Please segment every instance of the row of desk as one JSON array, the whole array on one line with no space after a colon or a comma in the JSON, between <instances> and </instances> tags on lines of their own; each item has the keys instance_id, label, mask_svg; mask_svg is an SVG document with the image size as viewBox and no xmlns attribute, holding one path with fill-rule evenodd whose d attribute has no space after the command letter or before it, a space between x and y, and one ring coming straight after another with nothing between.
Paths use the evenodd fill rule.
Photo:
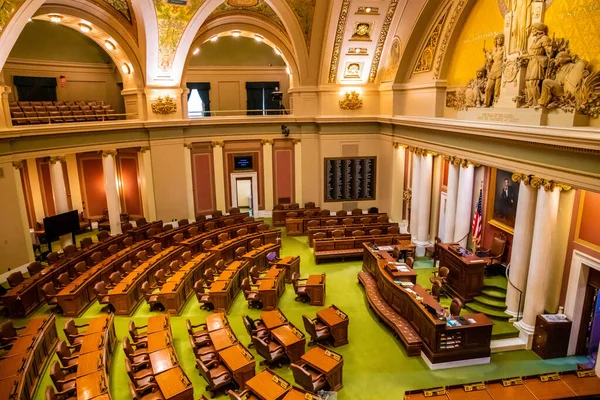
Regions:
<instances>
[{"instance_id":1,"label":"row of desk","mask_svg":"<svg viewBox=\"0 0 600 400\"><path fill-rule=\"evenodd\" d=\"M363 231L365 235L368 235L371 230L376 229L380 229L382 234L388 234L391 227L398 230L390 233L399 233L399 228L398 223L392 223L389 222L385 223L376 223L364 224L344 225L328 226L308 227L307 232L309 247L313 247L314 235L321 233L325 234L325 237L333 237L333 231L343 231L343 236L348 237L353 236L353 232L358 230ZM408 236L409 240L410 236Z\"/></svg>"},{"instance_id":2,"label":"row of desk","mask_svg":"<svg viewBox=\"0 0 600 400\"><path fill-rule=\"evenodd\" d=\"M312 213L319 214L320 210L319 206L314 208L282 209L272 209L272 225L275 227L280 227L285 226L286 217L289 212L293 212L297 213L298 217L302 217L306 216L307 212Z\"/></svg>"},{"instance_id":3,"label":"row of desk","mask_svg":"<svg viewBox=\"0 0 600 400\"><path fill-rule=\"evenodd\" d=\"M103 281L108 282L111 274L116 271L119 271L123 263L130 260L133 264L137 262L136 255L138 251L150 249L153 243L149 240L139 242L112 255L95 265L73 280L56 295L59 305L63 311L63 315L74 317L78 316L96 299L96 295L93 289L96 283Z\"/></svg>"},{"instance_id":4,"label":"row of desk","mask_svg":"<svg viewBox=\"0 0 600 400\"><path fill-rule=\"evenodd\" d=\"M364 244L363 271L367 272L373 276L377 283L377 289L391 308L400 316L408 321L414 330L422 338L421 350L431 364L435 364L474 359L484 359L489 357L491 352L490 347L493 322L483 314L474 314L462 315L469 325L449 326L445 318L446 310L426 290L416 283L416 273L406 265L403 272L394 267L396 261L388 251L374 248L368 244ZM408 287L402 287L405 282L413 283Z\"/></svg>"},{"instance_id":5,"label":"row of desk","mask_svg":"<svg viewBox=\"0 0 600 400\"><path fill-rule=\"evenodd\" d=\"M267 230L269 231L255 232L246 234L246 235L234 237L221 243L219 243L210 248L210 252L215 253L218 260L222 260L227 264L235 259L235 250L240 247L244 248L246 253L252 249L250 243L256 239L260 239L261 245L272 244L277 246L271 247L270 251L275 251L279 254L281 231L279 230ZM255 258L266 257L267 252L265 247L246 256L246 258ZM266 261L264 259L262 264L266 265ZM187 246L187 242L183 242L182 244ZM195 253L192 248L190 249L194 255ZM266 267L262 267L263 271Z\"/></svg>"},{"instance_id":6,"label":"row of desk","mask_svg":"<svg viewBox=\"0 0 600 400\"><path fill-rule=\"evenodd\" d=\"M245 228L248 233L254 233L258 231L258 227L262 223L257 221L244 223L223 227L200 233L195 236L187 238L179 244L186 246L193 254L204 251L203 244L206 240L210 240L214 246L219 244L218 236L226 232L231 238L237 237L237 232L241 229Z\"/></svg>"},{"instance_id":7,"label":"row of desk","mask_svg":"<svg viewBox=\"0 0 600 400\"><path fill-rule=\"evenodd\" d=\"M283 314L280 310L273 310L271 311L262 311L260 318L264 325L268 330L272 339L284 347L286 355L290 360L292 362L298 362L305 353L306 341L305 334L291 323Z\"/></svg>"},{"instance_id":8,"label":"row of desk","mask_svg":"<svg viewBox=\"0 0 600 400\"><path fill-rule=\"evenodd\" d=\"M387 213L379 213L375 214L365 214L357 215L335 216L313 217L300 217L286 218L285 223L287 236L305 235L308 231L308 224L312 221L317 221L319 226L326 226L328 221L336 220L336 223L331 225L343 225L343 219L352 219L354 225L359 224L368 224L388 222L387 217L388 219Z\"/></svg>"},{"instance_id":9,"label":"row of desk","mask_svg":"<svg viewBox=\"0 0 600 400\"><path fill-rule=\"evenodd\" d=\"M25 329L19 330L19 335L16 340L12 342L12 347L1 356L0 363L0 399L21 400L28 400L33 399L38 383L46 364L51 358L55 347L58 342L58 335L55 323L55 315L34 319L29 322Z\"/></svg>"},{"instance_id":10,"label":"row of desk","mask_svg":"<svg viewBox=\"0 0 600 400\"><path fill-rule=\"evenodd\" d=\"M110 380L109 376L115 349L117 343L114 322L114 315L110 315L97 317L90 321L85 331L81 332L84 335L82 339L81 345L77 353L78 357L76 376L76 388L78 400L110 400L109 384Z\"/></svg>"},{"instance_id":11,"label":"row of desk","mask_svg":"<svg viewBox=\"0 0 600 400\"><path fill-rule=\"evenodd\" d=\"M404 400L504 400L508 399L523 400L584 399L595 399L600 398L600 379L591 370L586 373L579 373L570 372L559 375L555 374L509 379L491 382L480 382L472 384L406 392Z\"/></svg>"},{"instance_id":12,"label":"row of desk","mask_svg":"<svg viewBox=\"0 0 600 400\"><path fill-rule=\"evenodd\" d=\"M77 263L85 261L87 265L92 265L91 255L97 252L101 252L104 256L108 255L108 247L114 244L121 246L123 241L128 235L123 234L110 237L103 241L97 242L88 248L80 251L70 257L63 257L60 261L45 268L39 273L26 279L18 285L9 289L7 293L2 297L3 304L7 309L11 318L24 318L35 310L46 301L42 289L45 284L51 282L56 285L58 276L65 272L69 272L69 276L74 276L75 272L74 268Z\"/></svg>"},{"instance_id":13,"label":"row of desk","mask_svg":"<svg viewBox=\"0 0 600 400\"><path fill-rule=\"evenodd\" d=\"M174 346L170 323L170 319L168 314L162 314L148 318L147 334L148 342L147 348L151 366L155 380L162 395L165 400L193 400L193 387L191 382L185 373L178 359Z\"/></svg>"}]
</instances>

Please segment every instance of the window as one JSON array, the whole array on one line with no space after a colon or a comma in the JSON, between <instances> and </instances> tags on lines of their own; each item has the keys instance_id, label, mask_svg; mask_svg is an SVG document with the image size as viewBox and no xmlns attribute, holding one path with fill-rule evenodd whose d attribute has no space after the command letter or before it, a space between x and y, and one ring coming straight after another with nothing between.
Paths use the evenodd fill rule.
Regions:
<instances>
[{"instance_id":1,"label":"window","mask_svg":"<svg viewBox=\"0 0 600 400\"><path fill-rule=\"evenodd\" d=\"M272 97L272 93L279 90L279 82L246 82L247 96L247 115L271 115L282 113L279 111L280 105L278 101L273 101Z\"/></svg>"},{"instance_id":2,"label":"window","mask_svg":"<svg viewBox=\"0 0 600 400\"><path fill-rule=\"evenodd\" d=\"M188 118L200 118L206 116L210 116L210 100L209 95L210 87L210 83L193 82L191 83L187 83L187 86L190 91L188 94Z\"/></svg>"}]
</instances>

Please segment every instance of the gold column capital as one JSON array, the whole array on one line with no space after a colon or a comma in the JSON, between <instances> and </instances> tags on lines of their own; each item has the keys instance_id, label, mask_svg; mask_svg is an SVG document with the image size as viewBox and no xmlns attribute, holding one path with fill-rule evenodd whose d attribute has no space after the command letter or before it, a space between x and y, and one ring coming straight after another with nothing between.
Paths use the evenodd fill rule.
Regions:
<instances>
[{"instance_id":1,"label":"gold column capital","mask_svg":"<svg viewBox=\"0 0 600 400\"><path fill-rule=\"evenodd\" d=\"M393 142L393 146L395 149L399 149L400 148L404 149L408 148L408 146L400 143L398 142Z\"/></svg>"},{"instance_id":2,"label":"gold column capital","mask_svg":"<svg viewBox=\"0 0 600 400\"><path fill-rule=\"evenodd\" d=\"M543 188L547 192L551 192L557 189L560 191L568 191L573 188L569 186L558 182L535 176L532 176L530 182L532 188L537 189Z\"/></svg>"},{"instance_id":3,"label":"gold column capital","mask_svg":"<svg viewBox=\"0 0 600 400\"><path fill-rule=\"evenodd\" d=\"M139 152L143 154L144 153L148 151L150 151L150 146L143 146L139 148Z\"/></svg>"},{"instance_id":4,"label":"gold column capital","mask_svg":"<svg viewBox=\"0 0 600 400\"><path fill-rule=\"evenodd\" d=\"M263 146L268 144L269 145L273 145L273 139L261 139L261 145L263 145Z\"/></svg>"},{"instance_id":5,"label":"gold column capital","mask_svg":"<svg viewBox=\"0 0 600 400\"><path fill-rule=\"evenodd\" d=\"M186 148L191 150L193 147L193 143L185 143L182 145Z\"/></svg>"},{"instance_id":6,"label":"gold column capital","mask_svg":"<svg viewBox=\"0 0 600 400\"><path fill-rule=\"evenodd\" d=\"M301 144L302 140L300 139L293 139L293 143L294 145L299 144Z\"/></svg>"},{"instance_id":7,"label":"gold column capital","mask_svg":"<svg viewBox=\"0 0 600 400\"><path fill-rule=\"evenodd\" d=\"M530 185L532 177L532 176L522 173L514 172L511 178L513 182L517 183L521 183L521 182L526 185Z\"/></svg>"},{"instance_id":8,"label":"gold column capital","mask_svg":"<svg viewBox=\"0 0 600 400\"><path fill-rule=\"evenodd\" d=\"M115 150L103 150L102 153L102 157L106 158L106 157L110 156L115 157L117 155L117 151Z\"/></svg>"},{"instance_id":9,"label":"gold column capital","mask_svg":"<svg viewBox=\"0 0 600 400\"><path fill-rule=\"evenodd\" d=\"M15 169L20 170L24 168L24 162L21 160L17 161L13 161L12 164Z\"/></svg>"},{"instance_id":10,"label":"gold column capital","mask_svg":"<svg viewBox=\"0 0 600 400\"><path fill-rule=\"evenodd\" d=\"M65 161L65 157L63 156L53 156L49 158L49 162L50 164L54 164L58 162L62 162Z\"/></svg>"},{"instance_id":11,"label":"gold column capital","mask_svg":"<svg viewBox=\"0 0 600 400\"><path fill-rule=\"evenodd\" d=\"M210 143L212 148L219 147L224 147L224 141L213 141Z\"/></svg>"}]
</instances>

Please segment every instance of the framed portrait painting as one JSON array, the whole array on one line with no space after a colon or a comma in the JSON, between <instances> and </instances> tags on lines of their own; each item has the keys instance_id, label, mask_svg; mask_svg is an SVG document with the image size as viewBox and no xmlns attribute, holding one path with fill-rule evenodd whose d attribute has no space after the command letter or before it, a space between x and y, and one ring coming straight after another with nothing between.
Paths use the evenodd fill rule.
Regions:
<instances>
[{"instance_id":1,"label":"framed portrait painting","mask_svg":"<svg viewBox=\"0 0 600 400\"><path fill-rule=\"evenodd\" d=\"M499 169L492 169L490 179L490 196L488 204L488 215L491 216L487 222L505 231L510 234L514 233L515 222L517 205L519 193L519 184L512 181L512 172Z\"/></svg>"}]
</instances>

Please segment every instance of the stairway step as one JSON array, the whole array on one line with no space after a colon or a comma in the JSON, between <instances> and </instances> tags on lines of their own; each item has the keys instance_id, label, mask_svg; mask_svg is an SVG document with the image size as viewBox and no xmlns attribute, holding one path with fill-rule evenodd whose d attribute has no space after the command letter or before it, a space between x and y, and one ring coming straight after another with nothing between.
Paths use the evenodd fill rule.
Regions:
<instances>
[{"instance_id":1,"label":"stairway step","mask_svg":"<svg viewBox=\"0 0 600 400\"><path fill-rule=\"evenodd\" d=\"M488 307L492 308L496 310L504 311L506 309L506 305L504 300L500 300L493 298L485 296L477 296L475 297L474 298L474 302L481 304L486 307Z\"/></svg>"},{"instance_id":2,"label":"stairway step","mask_svg":"<svg viewBox=\"0 0 600 400\"><path fill-rule=\"evenodd\" d=\"M484 278L484 283L483 281L484 288L493 288L506 292L507 288L508 282L506 278L502 276L496 276L492 277Z\"/></svg>"},{"instance_id":3,"label":"stairway step","mask_svg":"<svg viewBox=\"0 0 600 400\"><path fill-rule=\"evenodd\" d=\"M492 309L475 302L471 302L466 305L465 308L473 312L478 313L482 313L490 317L495 318L502 320L510 320L511 316L499 310Z\"/></svg>"},{"instance_id":4,"label":"stairway step","mask_svg":"<svg viewBox=\"0 0 600 400\"><path fill-rule=\"evenodd\" d=\"M488 287L483 289L481 293L485 296L488 297L500 300L505 301L506 297L506 292L503 291L496 288L490 287Z\"/></svg>"}]
</instances>

